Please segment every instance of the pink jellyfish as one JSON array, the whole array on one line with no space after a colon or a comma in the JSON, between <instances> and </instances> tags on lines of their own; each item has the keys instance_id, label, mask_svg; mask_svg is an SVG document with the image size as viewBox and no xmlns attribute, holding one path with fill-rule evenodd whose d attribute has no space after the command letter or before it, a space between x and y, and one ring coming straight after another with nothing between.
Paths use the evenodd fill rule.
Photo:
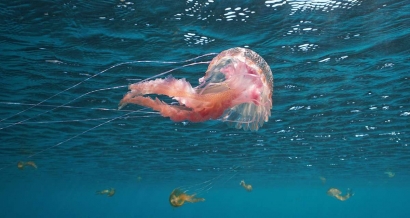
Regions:
<instances>
[{"instance_id":1,"label":"pink jellyfish","mask_svg":"<svg viewBox=\"0 0 410 218\"><path fill-rule=\"evenodd\" d=\"M229 126L234 126L238 129L257 131L269 118L271 114L273 85L273 78L271 70L269 66L264 59L252 50L244 48L233 48L224 51L217 55L210 63L204 77L200 78L198 87L193 88L191 84L184 79L176 79L171 76L164 79L159 79L138 83L130 84L129 91L120 102L119 109L130 103L148 107L160 112L162 116L167 117L176 122L187 120L193 122L201 122L212 119L227 122ZM169 105L157 98L143 97L148 94L166 95L178 101L180 105Z\"/></svg>"}]
</instances>

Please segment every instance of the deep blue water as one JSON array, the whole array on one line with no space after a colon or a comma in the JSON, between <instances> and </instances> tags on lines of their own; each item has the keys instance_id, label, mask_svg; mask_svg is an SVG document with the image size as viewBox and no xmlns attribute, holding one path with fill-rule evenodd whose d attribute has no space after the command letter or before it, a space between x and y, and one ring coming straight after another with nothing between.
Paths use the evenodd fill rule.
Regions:
<instances>
[{"instance_id":1,"label":"deep blue water","mask_svg":"<svg viewBox=\"0 0 410 218\"><path fill-rule=\"evenodd\" d=\"M0 141L0 217L409 217L410 163L410 1L398 1L323 0L213 1L26 1L0 2ZM258 132L252 132L234 129L219 121L175 123L148 109L133 104L117 111L118 104L130 84L172 70L161 77L171 74L177 78L187 78L195 87L207 68L207 63L181 67L187 64L210 61L217 53L233 47L247 47L261 55L271 67L274 79L273 109L271 118ZM205 202L186 204L179 208L172 208L167 200L171 191L178 187L205 198ZM349 187L355 195L343 203L325 194L330 187L340 188L344 195ZM39 169L26 166L23 171L17 168L18 161L34 161ZM95 195L96 191L112 188L117 189L114 196ZM254 187L252 192L246 192L238 183L243 179ZM319 177L327 178L324 184ZM386 172L395 173L390 178Z\"/></svg>"}]
</instances>

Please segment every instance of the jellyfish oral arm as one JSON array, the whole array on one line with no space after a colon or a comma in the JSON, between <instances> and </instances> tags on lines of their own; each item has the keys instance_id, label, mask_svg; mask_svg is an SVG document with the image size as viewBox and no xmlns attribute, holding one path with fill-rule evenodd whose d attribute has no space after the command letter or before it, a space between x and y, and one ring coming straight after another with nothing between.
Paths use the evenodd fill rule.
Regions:
<instances>
[{"instance_id":1,"label":"jellyfish oral arm","mask_svg":"<svg viewBox=\"0 0 410 218\"><path fill-rule=\"evenodd\" d=\"M195 202L205 201L205 199L203 198L199 198L195 197L195 194L191 195L185 195L185 199L184 200L191 203L197 203Z\"/></svg>"},{"instance_id":2,"label":"jellyfish oral arm","mask_svg":"<svg viewBox=\"0 0 410 218\"><path fill-rule=\"evenodd\" d=\"M184 79L176 79L169 75L166 79L158 79L141 83L137 83L129 85L130 92L127 94L136 95L140 95L153 94L173 96L183 96L188 97L191 95L195 94L195 89L191 85L191 84Z\"/></svg>"},{"instance_id":3,"label":"jellyfish oral arm","mask_svg":"<svg viewBox=\"0 0 410 218\"><path fill-rule=\"evenodd\" d=\"M172 105L169 105L162 101L160 101L157 97L155 100L148 97L138 96L124 100L122 101L126 101L127 105L129 103L137 104L142 106L151 108L156 111L160 112L162 116L166 117L170 117L173 121L178 122L180 122L190 118L195 120L195 115L192 111L181 109L181 107Z\"/></svg>"},{"instance_id":4,"label":"jellyfish oral arm","mask_svg":"<svg viewBox=\"0 0 410 218\"><path fill-rule=\"evenodd\" d=\"M171 76L165 79L158 79L141 83L136 83L129 86L130 91L124 96L119 105L119 110L125 106L130 103L152 108L152 109L161 112L162 116L169 117L176 121L181 121L185 120L177 117L183 117L188 115L191 111L184 110L180 110L180 107L171 105L167 105L166 103L161 101L157 98L154 100L148 97L143 97L144 95L149 94L166 95L172 97L178 96L188 98L192 97L194 95L195 91L189 83L183 79L177 80Z\"/></svg>"},{"instance_id":5,"label":"jellyfish oral arm","mask_svg":"<svg viewBox=\"0 0 410 218\"><path fill-rule=\"evenodd\" d=\"M184 79L178 80L172 77L169 77L165 79L159 79L142 83L133 84L129 86L130 92L127 93L121 101L119 105L119 109L130 103L148 107L160 112L165 117L169 117L176 122L187 120L194 122L201 122L206 120L219 118L223 113L226 108L230 106L231 99L231 94L226 86L225 90L217 89L222 92L217 92L206 94L198 94L191 84ZM181 105L169 105L157 98L155 100L148 97L143 96L148 94L166 95L178 101Z\"/></svg>"}]
</instances>

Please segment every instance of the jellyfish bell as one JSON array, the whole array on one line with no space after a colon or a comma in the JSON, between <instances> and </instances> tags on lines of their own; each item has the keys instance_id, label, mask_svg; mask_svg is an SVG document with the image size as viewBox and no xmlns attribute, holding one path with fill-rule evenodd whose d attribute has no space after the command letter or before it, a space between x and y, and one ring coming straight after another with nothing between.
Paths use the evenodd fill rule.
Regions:
<instances>
[{"instance_id":1,"label":"jellyfish bell","mask_svg":"<svg viewBox=\"0 0 410 218\"><path fill-rule=\"evenodd\" d=\"M193 122L201 122L209 120L220 120L238 129L257 131L269 118L271 114L273 86L273 78L272 73L268 65L264 59L252 50L244 48L233 48L224 51L217 55L210 63L204 77L199 79L200 85L194 88L184 79L177 80L171 76L165 79L158 79L129 85L129 91L120 102L119 109L130 103L148 107L160 112L162 116L167 117L176 122L187 120ZM178 101L180 105L169 105L157 98L155 100L149 97L144 96L149 94L166 95Z\"/></svg>"},{"instance_id":2,"label":"jellyfish bell","mask_svg":"<svg viewBox=\"0 0 410 218\"><path fill-rule=\"evenodd\" d=\"M18 168L20 169L24 169L25 163L21 161L19 161L17 165Z\"/></svg>"},{"instance_id":3,"label":"jellyfish bell","mask_svg":"<svg viewBox=\"0 0 410 218\"><path fill-rule=\"evenodd\" d=\"M183 205L184 201L181 196L182 195L186 195L183 192L178 189L174 189L171 193L169 197L169 202L171 205L171 206L175 207L179 207Z\"/></svg>"}]
</instances>

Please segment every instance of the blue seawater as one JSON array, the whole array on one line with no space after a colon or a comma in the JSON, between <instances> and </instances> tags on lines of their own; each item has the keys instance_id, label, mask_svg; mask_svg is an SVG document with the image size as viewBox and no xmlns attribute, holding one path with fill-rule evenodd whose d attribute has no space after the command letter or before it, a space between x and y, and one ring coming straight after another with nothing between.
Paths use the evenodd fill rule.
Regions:
<instances>
[{"instance_id":1,"label":"blue seawater","mask_svg":"<svg viewBox=\"0 0 410 218\"><path fill-rule=\"evenodd\" d=\"M91 1L81 0L16 0L0 2L0 177L0 217L271 217L410 217L408 194L410 190L410 2L406 0L270 0L262 1L226 0L188 0L184 1L112 0ZM117 111L118 103L127 91L127 85L164 73L163 78L171 74L177 78L185 78L195 86L206 70L207 64L217 53L233 47L247 47L261 55L271 67L274 78L273 108L270 120L257 133L234 129L217 120L199 123L173 122L148 109L133 104ZM170 193L176 187L207 200L173 209L168 200ZM343 202L327 195L328 188L338 188L344 196L349 190L355 195ZM21 170L16 166L19 161L34 161L39 168L28 166ZM111 197L94 193L115 187L116 193ZM242 179L254 187L249 193L238 184Z\"/></svg>"}]
</instances>

